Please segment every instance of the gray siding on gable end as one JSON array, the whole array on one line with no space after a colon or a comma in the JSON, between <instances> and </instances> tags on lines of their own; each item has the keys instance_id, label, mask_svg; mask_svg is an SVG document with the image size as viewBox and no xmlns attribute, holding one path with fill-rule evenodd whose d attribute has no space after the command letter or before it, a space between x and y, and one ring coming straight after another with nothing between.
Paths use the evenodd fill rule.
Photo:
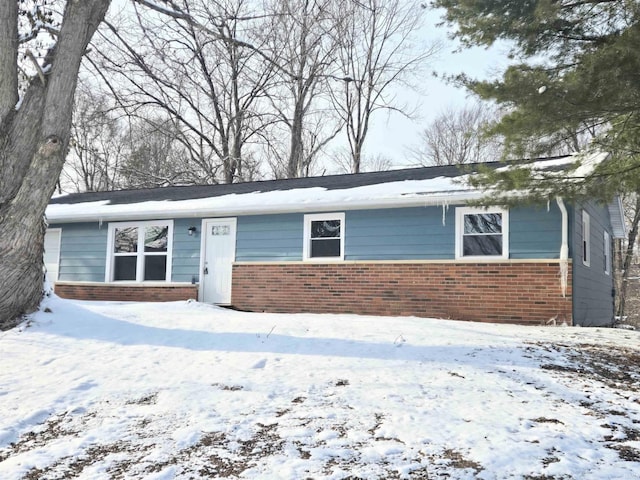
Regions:
<instances>
[{"instance_id":1,"label":"gray siding on gable end","mask_svg":"<svg viewBox=\"0 0 640 480\"><path fill-rule=\"evenodd\" d=\"M172 271L172 282L199 283L200 256L201 238L201 230L202 220L199 218L191 218L185 219L174 219L173 238ZM187 229L192 226L196 228L196 232L190 236Z\"/></svg>"},{"instance_id":2,"label":"gray siding on gable end","mask_svg":"<svg viewBox=\"0 0 640 480\"><path fill-rule=\"evenodd\" d=\"M50 225L50 228L62 228L60 254L59 281L71 281L104 282L105 278L106 259L107 237L108 224L104 222L101 226L97 221L87 223L59 224Z\"/></svg>"},{"instance_id":3,"label":"gray siding on gable end","mask_svg":"<svg viewBox=\"0 0 640 480\"><path fill-rule=\"evenodd\" d=\"M613 289L613 279L611 274L605 274L604 263L604 231L612 232L607 207L590 202L583 206L590 216L590 266L585 266L582 259L582 207L572 208L572 233L571 237L573 264L573 315L575 324L585 326L600 326L612 324L614 306Z\"/></svg>"},{"instance_id":4,"label":"gray siding on gable end","mask_svg":"<svg viewBox=\"0 0 640 480\"><path fill-rule=\"evenodd\" d=\"M304 215L300 213L284 214L241 216L237 218L236 261L302 261L303 243Z\"/></svg>"}]
</instances>

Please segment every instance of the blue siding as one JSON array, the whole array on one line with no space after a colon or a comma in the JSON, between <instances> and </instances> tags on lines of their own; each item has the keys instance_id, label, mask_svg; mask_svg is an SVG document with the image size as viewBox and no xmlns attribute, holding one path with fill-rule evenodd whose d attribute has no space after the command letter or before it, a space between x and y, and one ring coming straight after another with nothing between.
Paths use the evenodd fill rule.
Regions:
<instances>
[{"instance_id":1,"label":"blue siding","mask_svg":"<svg viewBox=\"0 0 640 480\"><path fill-rule=\"evenodd\" d=\"M345 260L419 260L455 259L455 205L444 209L444 224L442 207L418 207L391 209L345 211ZM304 213L238 217L236 261L298 261L302 260ZM561 215L557 206L552 205L548 212L546 208L523 207L510 210L510 257L517 259L545 259L558 258L561 240Z\"/></svg>"},{"instance_id":2,"label":"blue siding","mask_svg":"<svg viewBox=\"0 0 640 480\"><path fill-rule=\"evenodd\" d=\"M236 261L297 261L302 260L304 219L304 214L286 214L251 216L243 216L237 218Z\"/></svg>"},{"instance_id":3,"label":"blue siding","mask_svg":"<svg viewBox=\"0 0 640 480\"><path fill-rule=\"evenodd\" d=\"M173 239L172 282L199 282L200 253L201 239L201 219L190 219L178 219L174 220ZM190 226L196 227L196 232L191 236L187 233Z\"/></svg>"},{"instance_id":4,"label":"blue siding","mask_svg":"<svg viewBox=\"0 0 640 480\"><path fill-rule=\"evenodd\" d=\"M412 208L370 210L352 211L346 212L345 260L400 260L423 259L454 259L455 231L455 207L445 209L445 222L443 226L441 207L416 207Z\"/></svg>"},{"instance_id":5,"label":"blue siding","mask_svg":"<svg viewBox=\"0 0 640 480\"><path fill-rule=\"evenodd\" d=\"M526 207L512 208L509 213L510 223L509 227L510 245L510 258L517 259L558 259L562 240L562 235L561 231L562 221L561 213L557 205L553 203L548 207Z\"/></svg>"},{"instance_id":6,"label":"blue siding","mask_svg":"<svg viewBox=\"0 0 640 480\"><path fill-rule=\"evenodd\" d=\"M432 206L391 209L359 210L345 211L345 260L434 260L455 258L455 206L445 208ZM236 261L302 261L303 247L304 213L237 216ZM51 226L62 228L60 280L104 281L108 223L77 223ZM550 210L527 207L510 210L510 257L516 259L541 259L558 258L561 239L561 214L554 204ZM174 219L172 282L199 282L199 275L202 219L198 218ZM198 230L192 237L187 234L189 226L195 226Z\"/></svg>"},{"instance_id":7,"label":"blue siding","mask_svg":"<svg viewBox=\"0 0 640 480\"><path fill-rule=\"evenodd\" d=\"M105 278L105 273L108 223L101 224L96 223L81 223L53 225L49 227L62 229L61 238L59 281L82 281L103 282Z\"/></svg>"},{"instance_id":8,"label":"blue siding","mask_svg":"<svg viewBox=\"0 0 640 480\"><path fill-rule=\"evenodd\" d=\"M605 274L604 263L604 231L612 232L607 207L590 202L581 207L572 209L572 218L571 241L573 254L573 312L574 322L579 325L585 326L608 325L612 323L614 306L613 290L614 286L612 274ZM582 208L584 208L590 216L590 266L584 265L582 257Z\"/></svg>"},{"instance_id":9,"label":"blue siding","mask_svg":"<svg viewBox=\"0 0 640 480\"><path fill-rule=\"evenodd\" d=\"M97 223L78 223L51 225L50 228L62 228L59 281L82 281L101 282L105 280L108 228L108 222L101 224ZM198 281L198 277L200 257L200 219L176 219L174 223L172 282L187 282ZM188 236L188 228L193 225L197 227L198 232L192 236Z\"/></svg>"}]
</instances>

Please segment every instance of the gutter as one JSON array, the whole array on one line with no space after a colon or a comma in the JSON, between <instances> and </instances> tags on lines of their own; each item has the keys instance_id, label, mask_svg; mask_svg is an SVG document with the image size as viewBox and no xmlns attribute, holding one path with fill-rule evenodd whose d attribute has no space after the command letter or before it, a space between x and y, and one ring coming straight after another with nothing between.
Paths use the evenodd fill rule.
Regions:
<instances>
[{"instance_id":1,"label":"gutter","mask_svg":"<svg viewBox=\"0 0 640 480\"><path fill-rule=\"evenodd\" d=\"M556 197L556 201L561 212L562 216L562 239L560 249L560 277L561 289L563 298L566 298L566 294L568 281L568 215L566 207L562 198L560 197Z\"/></svg>"}]
</instances>

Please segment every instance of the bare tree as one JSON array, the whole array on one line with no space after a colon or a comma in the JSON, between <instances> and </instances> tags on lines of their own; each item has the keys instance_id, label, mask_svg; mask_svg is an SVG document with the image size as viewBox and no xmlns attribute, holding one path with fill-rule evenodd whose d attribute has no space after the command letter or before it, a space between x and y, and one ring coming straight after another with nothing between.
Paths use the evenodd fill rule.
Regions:
<instances>
[{"instance_id":1,"label":"bare tree","mask_svg":"<svg viewBox=\"0 0 640 480\"><path fill-rule=\"evenodd\" d=\"M273 0L269 8L271 24L265 31L269 54L279 67L277 71L279 80L278 88L269 95L271 106L276 112L279 123L272 133L269 151L273 157L272 168L277 177L298 177L308 175L312 170L314 161L322 150L337 134L341 128L339 120L333 117L328 91L327 82L335 81L335 58L337 39L331 33L336 25L338 3L331 0ZM285 137L288 145L278 142Z\"/></svg>"},{"instance_id":2,"label":"bare tree","mask_svg":"<svg viewBox=\"0 0 640 480\"><path fill-rule=\"evenodd\" d=\"M157 111L169 115L176 125L173 133L188 153L198 183L230 182L245 179L244 159L252 155L245 150L258 139L273 118L260 113L257 105L271 82L274 66L259 54L260 44L250 47L238 38L251 35L258 27L259 20L247 14L250 2L244 0L230 1L181 1L173 4L182 14L169 17L136 13L137 29L130 25L119 29L112 23L102 39L111 45L111 49L101 49L102 57L98 63L113 73L117 80L112 82L112 88L121 105L129 114L144 117L154 117ZM249 172L253 173L253 166L249 165Z\"/></svg>"},{"instance_id":3,"label":"bare tree","mask_svg":"<svg viewBox=\"0 0 640 480\"><path fill-rule=\"evenodd\" d=\"M393 163L392 159L382 154L366 155L362 154L361 159L360 172L388 171L392 169ZM358 172L353 172L352 153L347 147L342 147L333 152L331 159L336 168L338 173L348 174L349 173L360 173Z\"/></svg>"},{"instance_id":4,"label":"bare tree","mask_svg":"<svg viewBox=\"0 0 640 480\"><path fill-rule=\"evenodd\" d=\"M113 190L119 186L119 165L126 151L123 124L114 116L112 106L106 96L85 82L80 81L75 97L72 128L69 154L60 177L60 182L64 187L65 191L71 190L76 192Z\"/></svg>"},{"instance_id":5,"label":"bare tree","mask_svg":"<svg viewBox=\"0 0 640 480\"><path fill-rule=\"evenodd\" d=\"M332 90L334 106L344 122L351 155L351 171L356 173L361 170L362 154L372 115L380 109L392 110L408 116L412 113L407 106L399 103L393 94L392 87L410 87L409 83L428 59L438 52L440 47L437 43L427 46L416 43L416 36L424 9L416 4L399 0L361 0L343 6L339 13L342 19L337 25L336 34L338 42L337 53L337 64L344 76L341 84L337 82Z\"/></svg>"},{"instance_id":6,"label":"bare tree","mask_svg":"<svg viewBox=\"0 0 640 480\"><path fill-rule=\"evenodd\" d=\"M43 216L63 166L70 138L73 101L81 60L94 33L109 6L110 0L66 1L59 20L59 27L46 22L37 22L20 25L19 3L32 11L38 7L47 15L47 5L29 5L13 0L0 0L0 277L0 328L9 328L18 316L36 308L42 296L44 223ZM33 72L21 93L19 82L19 51L22 45L38 38L40 33L47 30L56 31L44 58L39 61L32 52L26 56L32 59L31 68Z\"/></svg>"},{"instance_id":7,"label":"bare tree","mask_svg":"<svg viewBox=\"0 0 640 480\"><path fill-rule=\"evenodd\" d=\"M173 185L201 184L198 166L184 146L178 124L166 116L139 118L131 116L119 118L114 115L116 111L102 92L91 85L81 82L76 95L69 155L61 175L60 182L65 191L103 191L121 188L149 188Z\"/></svg>"},{"instance_id":8,"label":"bare tree","mask_svg":"<svg viewBox=\"0 0 640 480\"><path fill-rule=\"evenodd\" d=\"M455 165L500 160L502 156L502 150L499 139L486 137L483 131L498 118L497 113L485 104L477 103L460 109L448 108L439 115L422 131L420 144L412 149L412 154L417 164L428 166L439 165Z\"/></svg>"},{"instance_id":9,"label":"bare tree","mask_svg":"<svg viewBox=\"0 0 640 480\"><path fill-rule=\"evenodd\" d=\"M372 113L383 108L409 113L404 105L397 104L389 89L393 85L404 85L422 62L435 51L435 47L418 49L412 37L418 25L422 7L399 0L387 2L376 0L341 2L334 0L269 0L264 10L257 14L251 10L256 6L248 0L187 1L175 0L170 3L176 14L167 18L164 14L152 15L135 12L136 26L110 24L104 35L104 42L112 48L99 48L101 71L109 70L112 91L128 114L144 118L156 116L150 110L163 110L177 125L176 132L192 160L200 183L230 182L247 178L244 164L251 176L259 174L255 153L264 153L274 177L297 177L318 173L313 164L344 126L352 155L352 171L360 171L362 151Z\"/></svg>"},{"instance_id":10,"label":"bare tree","mask_svg":"<svg viewBox=\"0 0 640 480\"><path fill-rule=\"evenodd\" d=\"M617 240L614 250L614 277L616 289L616 315L620 320L625 316L628 297L628 286L631 269L636 252L640 221L640 196L637 192L626 196L623 200L623 204L625 208L625 218L628 228L627 238Z\"/></svg>"},{"instance_id":11,"label":"bare tree","mask_svg":"<svg viewBox=\"0 0 640 480\"><path fill-rule=\"evenodd\" d=\"M181 141L175 124L169 119L165 117L154 117L156 118L135 119L131 122L127 131L122 137L123 144L126 145L126 152L119 166L119 172L120 186L124 188L153 188L176 185L199 184L198 168L190 163L192 159L188 154Z\"/></svg>"}]
</instances>

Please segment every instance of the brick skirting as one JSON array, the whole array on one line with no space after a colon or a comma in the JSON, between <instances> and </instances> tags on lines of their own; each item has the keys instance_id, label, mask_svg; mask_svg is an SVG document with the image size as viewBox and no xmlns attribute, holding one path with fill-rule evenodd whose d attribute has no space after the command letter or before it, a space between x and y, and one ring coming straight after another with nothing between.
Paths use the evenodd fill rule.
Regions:
<instances>
[{"instance_id":1,"label":"brick skirting","mask_svg":"<svg viewBox=\"0 0 640 480\"><path fill-rule=\"evenodd\" d=\"M131 284L125 285L121 284L66 282L56 282L55 287L55 292L59 297L84 300L123 301L135 301L154 302L188 300L198 298L198 290L197 285L172 284L162 285L149 285Z\"/></svg>"},{"instance_id":2,"label":"brick skirting","mask_svg":"<svg viewBox=\"0 0 640 480\"><path fill-rule=\"evenodd\" d=\"M502 263L347 263L324 264L302 263L258 264L242 263L233 265L232 305L237 308L252 311L280 312L343 313L432 317L437 318L540 325L555 316L558 322L572 323L571 277L572 271L570 262L566 298L561 297L559 264L555 262L541 263L511 261Z\"/></svg>"}]
</instances>

